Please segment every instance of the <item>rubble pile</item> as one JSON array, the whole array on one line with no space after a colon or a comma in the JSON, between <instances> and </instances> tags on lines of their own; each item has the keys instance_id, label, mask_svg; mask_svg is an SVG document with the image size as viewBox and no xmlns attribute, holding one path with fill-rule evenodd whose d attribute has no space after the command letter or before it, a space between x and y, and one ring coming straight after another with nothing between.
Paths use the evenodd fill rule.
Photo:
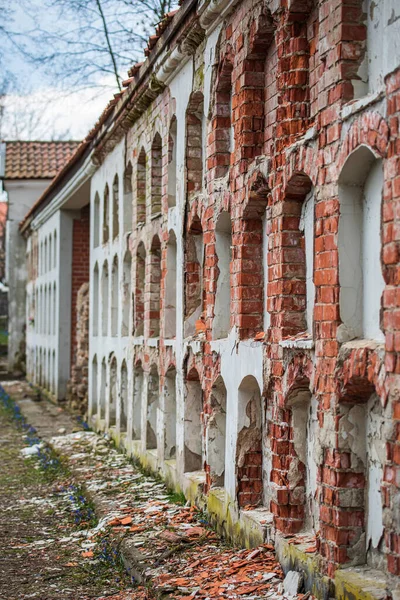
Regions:
<instances>
[{"instance_id":1,"label":"rubble pile","mask_svg":"<svg viewBox=\"0 0 400 600\"><path fill-rule=\"evenodd\" d=\"M85 487L94 504L99 520L98 527L90 532L88 542L95 544L96 536L108 531L111 538L121 551L126 566L139 586L136 591L142 595L145 586L159 597L191 600L195 598L250 598L254 600L264 598L279 598L284 596L283 573L275 557L273 546L263 545L255 549L240 549L228 547L208 525L206 515L196 508L178 504L162 483L145 475L132 465L127 457L116 450L105 437L101 437L92 432L83 431L52 439L52 446L68 459L69 467L74 475ZM84 558L89 561L93 558L89 552Z\"/></svg>"}]
</instances>

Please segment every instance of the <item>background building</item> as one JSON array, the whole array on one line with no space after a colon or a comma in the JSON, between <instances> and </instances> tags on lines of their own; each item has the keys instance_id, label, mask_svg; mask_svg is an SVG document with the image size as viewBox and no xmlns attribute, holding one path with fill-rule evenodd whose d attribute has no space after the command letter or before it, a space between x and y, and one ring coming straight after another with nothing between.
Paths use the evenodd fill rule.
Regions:
<instances>
[{"instance_id":1,"label":"background building","mask_svg":"<svg viewBox=\"0 0 400 600\"><path fill-rule=\"evenodd\" d=\"M0 174L3 180L3 188L7 196L6 248L5 246L6 268L5 278L8 288L8 366L10 371L25 369L25 334L26 322L25 305L26 283L26 244L24 239L20 236L18 231L19 223L45 190L55 175L69 160L77 146L78 142L38 142L9 141L1 143Z\"/></svg>"}]
</instances>

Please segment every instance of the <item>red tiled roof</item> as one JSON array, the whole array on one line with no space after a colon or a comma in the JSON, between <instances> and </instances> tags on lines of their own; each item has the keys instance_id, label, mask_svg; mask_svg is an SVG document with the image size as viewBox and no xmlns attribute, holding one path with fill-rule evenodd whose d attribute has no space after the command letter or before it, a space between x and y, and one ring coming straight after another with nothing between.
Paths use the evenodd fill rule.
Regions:
<instances>
[{"instance_id":1,"label":"red tiled roof","mask_svg":"<svg viewBox=\"0 0 400 600\"><path fill-rule=\"evenodd\" d=\"M69 141L55 141L51 142L35 141L6 141L5 179L52 179L70 159L81 142Z\"/></svg>"}]
</instances>

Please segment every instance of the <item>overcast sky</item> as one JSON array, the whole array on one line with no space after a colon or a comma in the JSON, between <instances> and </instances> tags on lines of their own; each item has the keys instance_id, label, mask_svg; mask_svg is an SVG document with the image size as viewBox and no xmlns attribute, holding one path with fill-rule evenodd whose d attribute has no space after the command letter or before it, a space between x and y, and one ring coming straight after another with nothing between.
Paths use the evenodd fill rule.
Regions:
<instances>
[{"instance_id":1,"label":"overcast sky","mask_svg":"<svg viewBox=\"0 0 400 600\"><path fill-rule=\"evenodd\" d=\"M97 89L81 89L61 82L52 76L51 70L33 64L14 48L10 48L5 41L0 48L0 71L3 62L13 78L5 100L5 117L2 122L1 137L5 139L82 139L93 125L116 90L115 81L111 75L104 73L96 76ZM62 2L53 10L48 7L49 0L4 0L15 10L11 24L13 30L26 35L29 31L34 29L37 24L51 32L60 33L59 8ZM134 61L143 56L141 52L132 52L133 59L125 62L121 75L125 77L127 69ZM62 27L64 31L71 30L76 23L68 22L68 14L63 17ZM29 37L23 37L25 47L29 50L35 46L29 42ZM106 0L117 2L117 6L125 6L121 0Z\"/></svg>"}]
</instances>

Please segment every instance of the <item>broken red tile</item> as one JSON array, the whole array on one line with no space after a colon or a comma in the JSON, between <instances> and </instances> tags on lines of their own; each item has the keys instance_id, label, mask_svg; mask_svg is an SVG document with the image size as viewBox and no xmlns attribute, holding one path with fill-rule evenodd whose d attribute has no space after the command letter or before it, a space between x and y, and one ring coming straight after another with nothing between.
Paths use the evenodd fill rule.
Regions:
<instances>
[{"instance_id":1,"label":"broken red tile","mask_svg":"<svg viewBox=\"0 0 400 600\"><path fill-rule=\"evenodd\" d=\"M189 537L199 537L207 533L207 530L204 528L200 526L196 527L192 527L188 529L183 533Z\"/></svg>"}]
</instances>

